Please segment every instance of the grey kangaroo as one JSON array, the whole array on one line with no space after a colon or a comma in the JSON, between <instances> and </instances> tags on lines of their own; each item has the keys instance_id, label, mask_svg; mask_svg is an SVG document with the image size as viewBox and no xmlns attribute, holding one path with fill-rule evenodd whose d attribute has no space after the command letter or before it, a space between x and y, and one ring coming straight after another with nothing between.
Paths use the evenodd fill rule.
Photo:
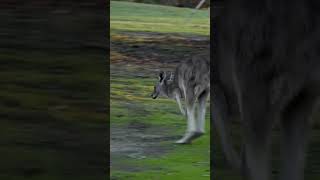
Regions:
<instances>
[{"instance_id":1,"label":"grey kangaroo","mask_svg":"<svg viewBox=\"0 0 320 180\"><path fill-rule=\"evenodd\" d=\"M208 96L210 92L210 71L209 56L210 55L206 54L194 56L176 67L174 75L171 73L160 72L159 77L159 82L154 86L154 91L151 96L155 99L159 96L162 96L170 98L175 99L179 107L182 114L186 116L187 120L187 129L185 135L179 140L175 143L182 144L186 144L199 137L205 133L205 121L206 103ZM195 116L196 104L198 101L198 105L197 118ZM184 109L180 99L184 99L186 108Z\"/></svg>"},{"instance_id":2,"label":"grey kangaroo","mask_svg":"<svg viewBox=\"0 0 320 180\"><path fill-rule=\"evenodd\" d=\"M282 127L282 158L279 179L284 180L304 180L304 170L308 139L311 129L311 116L318 103L320 92L320 7L319 1L310 0L277 1L271 0L231 0L225 2L224 8L220 15L211 22L214 33L212 51L211 72L211 89L212 115L214 124L220 135L223 147L227 160L236 168L241 169L246 179L251 180L271 180L271 165L270 160L272 127L278 121ZM243 144L242 156L234 150L230 132L230 121L234 118L239 118L242 124Z\"/></svg>"}]
</instances>

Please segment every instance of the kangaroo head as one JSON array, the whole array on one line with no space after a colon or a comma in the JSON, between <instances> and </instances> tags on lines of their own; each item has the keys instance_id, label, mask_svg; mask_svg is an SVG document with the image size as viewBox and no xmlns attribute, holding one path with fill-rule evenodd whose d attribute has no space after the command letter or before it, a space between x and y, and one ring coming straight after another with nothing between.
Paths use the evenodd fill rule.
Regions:
<instances>
[{"instance_id":1,"label":"kangaroo head","mask_svg":"<svg viewBox=\"0 0 320 180\"><path fill-rule=\"evenodd\" d=\"M167 81L172 81L172 72L171 74L168 78L167 74L163 71L162 70L159 74L159 80L154 87L154 90L152 94L151 95L152 98L155 99L159 96L168 96L167 87L169 86L167 86L169 82Z\"/></svg>"}]
</instances>

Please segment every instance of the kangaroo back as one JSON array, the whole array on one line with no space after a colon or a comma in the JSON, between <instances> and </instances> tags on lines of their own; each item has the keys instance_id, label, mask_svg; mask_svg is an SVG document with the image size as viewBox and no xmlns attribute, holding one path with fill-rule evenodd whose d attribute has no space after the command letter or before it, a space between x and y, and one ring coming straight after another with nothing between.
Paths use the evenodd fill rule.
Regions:
<instances>
[{"instance_id":1,"label":"kangaroo back","mask_svg":"<svg viewBox=\"0 0 320 180\"><path fill-rule=\"evenodd\" d=\"M197 97L198 96L205 90L209 88L210 88L210 64L208 55L196 55L198 56L194 56L176 68L175 77L175 79L176 83L182 92L187 91L193 91L192 95ZM182 94L186 95L185 93Z\"/></svg>"}]
</instances>

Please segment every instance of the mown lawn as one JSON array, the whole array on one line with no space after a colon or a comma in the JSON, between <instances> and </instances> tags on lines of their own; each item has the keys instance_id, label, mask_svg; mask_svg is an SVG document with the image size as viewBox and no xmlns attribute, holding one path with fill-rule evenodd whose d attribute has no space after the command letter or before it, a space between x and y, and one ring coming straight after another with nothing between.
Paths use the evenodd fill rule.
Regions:
<instances>
[{"instance_id":1,"label":"mown lawn","mask_svg":"<svg viewBox=\"0 0 320 180\"><path fill-rule=\"evenodd\" d=\"M179 8L166 6L137 3L121 2L111 1L110 16L111 32L122 31L142 31L162 33L169 33L190 34L205 35L209 35L210 31L210 28L208 12L207 10L203 10L197 11L191 16L193 10L188 8Z\"/></svg>"}]
</instances>

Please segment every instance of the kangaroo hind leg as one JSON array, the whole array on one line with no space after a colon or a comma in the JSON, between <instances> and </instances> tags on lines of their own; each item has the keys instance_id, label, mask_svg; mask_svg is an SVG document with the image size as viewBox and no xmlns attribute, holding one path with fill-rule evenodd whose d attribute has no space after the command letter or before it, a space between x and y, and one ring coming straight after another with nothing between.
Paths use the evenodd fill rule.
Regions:
<instances>
[{"instance_id":1,"label":"kangaroo hind leg","mask_svg":"<svg viewBox=\"0 0 320 180\"><path fill-rule=\"evenodd\" d=\"M202 132L200 133L205 133L205 122L206 106L206 102L209 94L209 90L204 91L201 95L200 95L198 99L199 103L198 110L197 129L197 131Z\"/></svg>"},{"instance_id":2,"label":"kangaroo hind leg","mask_svg":"<svg viewBox=\"0 0 320 180\"><path fill-rule=\"evenodd\" d=\"M190 142L203 134L197 130L197 126L195 118L195 97L193 91L192 92L190 88L190 91L187 91L185 96L187 113L187 129L185 134L180 140L176 141L176 143L181 144L185 144L192 143Z\"/></svg>"},{"instance_id":3,"label":"kangaroo hind leg","mask_svg":"<svg viewBox=\"0 0 320 180\"><path fill-rule=\"evenodd\" d=\"M183 106L181 102L180 94L176 93L178 94L175 94L175 98L180 110L181 114L184 116L186 116L186 111Z\"/></svg>"}]
</instances>

